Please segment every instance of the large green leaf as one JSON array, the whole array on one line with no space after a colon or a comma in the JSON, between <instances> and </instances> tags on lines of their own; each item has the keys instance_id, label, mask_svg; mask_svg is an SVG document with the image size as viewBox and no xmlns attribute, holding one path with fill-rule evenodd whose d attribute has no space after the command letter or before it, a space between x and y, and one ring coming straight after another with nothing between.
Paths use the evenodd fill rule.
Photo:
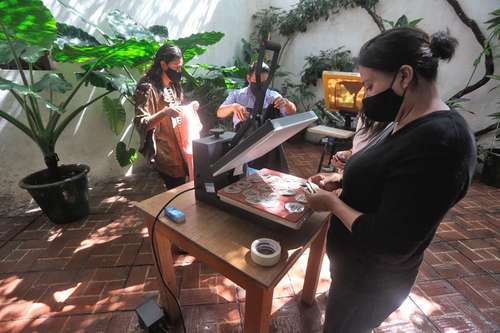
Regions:
<instances>
[{"instance_id":1,"label":"large green leaf","mask_svg":"<svg viewBox=\"0 0 500 333\"><path fill-rule=\"evenodd\" d=\"M107 22L111 28L116 38L124 39L128 39L133 38L137 40L153 40L153 34L146 28L136 22L128 15L124 13L117 9L115 9L107 14L106 18Z\"/></svg>"},{"instance_id":2,"label":"large green leaf","mask_svg":"<svg viewBox=\"0 0 500 333\"><path fill-rule=\"evenodd\" d=\"M63 75L59 73L46 73L43 77L32 86L33 91L38 92L45 90L52 91L60 93L64 93L72 89L72 84L65 80Z\"/></svg>"},{"instance_id":3,"label":"large green leaf","mask_svg":"<svg viewBox=\"0 0 500 333\"><path fill-rule=\"evenodd\" d=\"M23 95L30 95L34 96L38 98L39 97L41 97L31 90L27 86L21 85L6 79L0 77L0 90L14 90L20 94Z\"/></svg>"},{"instance_id":4,"label":"large green leaf","mask_svg":"<svg viewBox=\"0 0 500 333\"><path fill-rule=\"evenodd\" d=\"M119 135L123 129L126 119L126 112L118 98L112 99L107 96L103 98L103 105L104 111L107 117L110 128L116 135Z\"/></svg>"},{"instance_id":5,"label":"large green leaf","mask_svg":"<svg viewBox=\"0 0 500 333\"><path fill-rule=\"evenodd\" d=\"M100 43L92 36L83 30L77 27L70 25L62 23L57 23L57 38L56 42L57 46L61 49L67 44L77 46L81 46L100 45Z\"/></svg>"},{"instance_id":6,"label":"large green leaf","mask_svg":"<svg viewBox=\"0 0 500 333\"><path fill-rule=\"evenodd\" d=\"M406 16L407 15L403 15L396 21L395 26L396 27L404 27L408 26L408 20Z\"/></svg>"},{"instance_id":7,"label":"large green leaf","mask_svg":"<svg viewBox=\"0 0 500 333\"><path fill-rule=\"evenodd\" d=\"M179 48L184 49L197 45L207 46L212 45L218 42L224 37L224 33L220 32L216 32L212 31L213 32L206 32L193 34L187 37L178 39L173 41Z\"/></svg>"},{"instance_id":8,"label":"large green leaf","mask_svg":"<svg viewBox=\"0 0 500 333\"><path fill-rule=\"evenodd\" d=\"M43 56L47 53L48 49L46 48L35 45L31 46L28 46L26 50L25 49L21 55L21 58L28 63L35 63Z\"/></svg>"},{"instance_id":9,"label":"large green leaf","mask_svg":"<svg viewBox=\"0 0 500 333\"><path fill-rule=\"evenodd\" d=\"M37 45L47 48L51 47L56 37L56 22L50 11L44 5L41 0L2 0L0 3L0 28L0 39L6 39L4 28L12 39L25 42L30 45Z\"/></svg>"},{"instance_id":10,"label":"large green leaf","mask_svg":"<svg viewBox=\"0 0 500 333\"><path fill-rule=\"evenodd\" d=\"M202 54L206 52L208 48L199 46L194 46L183 50L183 58L186 63L193 59L193 58Z\"/></svg>"},{"instance_id":11,"label":"large green leaf","mask_svg":"<svg viewBox=\"0 0 500 333\"><path fill-rule=\"evenodd\" d=\"M120 74L115 74L104 71L92 71L87 77L87 82L96 87L104 88L111 91L117 91L130 97L134 95L136 85L135 81L131 79L127 76ZM80 79L84 74L82 73L77 73L77 79Z\"/></svg>"},{"instance_id":12,"label":"large green leaf","mask_svg":"<svg viewBox=\"0 0 500 333\"><path fill-rule=\"evenodd\" d=\"M171 42L179 47L183 52L183 57L185 62L188 62L196 56L200 55L206 52L207 48L203 46L208 46L216 43L221 40L225 35L221 32L205 32L201 33L193 34L188 37L184 38L180 38Z\"/></svg>"},{"instance_id":13,"label":"large green leaf","mask_svg":"<svg viewBox=\"0 0 500 333\"><path fill-rule=\"evenodd\" d=\"M117 145L115 149L115 156L121 167L124 167L128 165L132 164L137 160L138 156L136 150L133 148L127 149L127 148L125 143L120 141Z\"/></svg>"},{"instance_id":14,"label":"large green leaf","mask_svg":"<svg viewBox=\"0 0 500 333\"><path fill-rule=\"evenodd\" d=\"M153 34L154 38L157 42L162 42L168 39L169 34L166 26L157 25L153 25L148 28L149 31Z\"/></svg>"},{"instance_id":15,"label":"large green leaf","mask_svg":"<svg viewBox=\"0 0 500 333\"><path fill-rule=\"evenodd\" d=\"M132 40L120 41L113 45L81 46L83 47L67 45L61 50L53 49L53 59L59 62L86 63L85 62L93 63L99 60L99 64L95 68L110 68L123 65L133 67L150 60L154 55L159 46L156 42L140 41Z\"/></svg>"},{"instance_id":16,"label":"large green leaf","mask_svg":"<svg viewBox=\"0 0 500 333\"><path fill-rule=\"evenodd\" d=\"M5 40L0 40L0 62L1 64L5 64L10 63L13 59L14 61L14 56L8 42L4 41ZM24 52L27 46L24 42L18 41L14 41L13 44L14 50L18 56L23 52Z\"/></svg>"}]
</instances>

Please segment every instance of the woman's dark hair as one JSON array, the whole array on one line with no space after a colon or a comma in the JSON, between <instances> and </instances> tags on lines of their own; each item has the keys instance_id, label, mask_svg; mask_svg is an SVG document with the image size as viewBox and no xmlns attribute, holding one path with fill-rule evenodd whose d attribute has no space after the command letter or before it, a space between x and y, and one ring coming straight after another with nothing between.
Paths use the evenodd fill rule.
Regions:
<instances>
[{"instance_id":1,"label":"woman's dark hair","mask_svg":"<svg viewBox=\"0 0 500 333\"><path fill-rule=\"evenodd\" d=\"M162 60L167 63L176 59L182 58L182 53L180 49L176 46L171 44L163 44L157 51L153 63L146 73L146 77L148 77L156 88L162 91L164 87L161 78L163 71L160 64ZM179 81L178 83L171 82L174 88L178 97L181 98L182 94L182 89Z\"/></svg>"},{"instance_id":2,"label":"woman's dark hair","mask_svg":"<svg viewBox=\"0 0 500 333\"><path fill-rule=\"evenodd\" d=\"M438 63L440 59L449 61L453 56L458 43L456 39L450 36L448 31L440 31L430 36L425 32L416 28L402 27L388 30L371 39L362 46L356 63L361 66L392 74L397 72L403 65L407 65L411 66L416 74L413 79L413 83L417 84L419 76L429 81L435 81L437 76ZM374 133L384 128L386 124L379 124L375 123L366 117L362 111L361 115L364 125L363 130L373 129Z\"/></svg>"},{"instance_id":3,"label":"woman's dark hair","mask_svg":"<svg viewBox=\"0 0 500 333\"><path fill-rule=\"evenodd\" d=\"M434 81L437 76L438 61L441 59L449 61L453 55L458 42L455 38L451 37L448 32L438 32L430 36L420 29L405 27L388 30L371 39L363 45L360 51L358 59L358 65L389 73L396 73L402 65L410 65L418 75L430 81Z\"/></svg>"}]
</instances>

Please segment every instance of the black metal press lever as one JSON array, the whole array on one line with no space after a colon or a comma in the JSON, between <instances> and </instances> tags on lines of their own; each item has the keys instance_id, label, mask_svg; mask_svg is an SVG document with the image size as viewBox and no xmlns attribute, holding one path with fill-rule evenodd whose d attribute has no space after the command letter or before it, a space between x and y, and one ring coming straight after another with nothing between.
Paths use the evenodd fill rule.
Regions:
<instances>
[{"instance_id":1,"label":"black metal press lever","mask_svg":"<svg viewBox=\"0 0 500 333\"><path fill-rule=\"evenodd\" d=\"M278 58L281 48L281 44L267 40L262 42L260 48L255 70L256 82L255 103L252 111L249 115L249 117L238 129L230 144L230 148L236 146L241 140L246 133L254 124L258 127L264 123L269 117L267 109L263 111L263 109L265 94L271 82L278 67ZM273 56L271 61L270 70L268 77L264 82L261 81L262 65L266 50L273 51ZM259 117L256 115L262 115Z\"/></svg>"}]
</instances>

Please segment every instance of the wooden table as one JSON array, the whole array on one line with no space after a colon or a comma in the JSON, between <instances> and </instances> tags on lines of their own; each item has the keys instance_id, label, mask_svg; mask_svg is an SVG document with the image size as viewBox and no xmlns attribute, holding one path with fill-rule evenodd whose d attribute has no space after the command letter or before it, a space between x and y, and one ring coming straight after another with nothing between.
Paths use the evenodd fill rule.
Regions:
<instances>
[{"instance_id":1,"label":"wooden table","mask_svg":"<svg viewBox=\"0 0 500 333\"><path fill-rule=\"evenodd\" d=\"M177 291L173 260L171 252L171 244L174 243L207 265L213 270L225 276L246 290L246 298L244 332L269 332L273 289L309 246L310 250L301 301L311 305L314 301L324 253L328 221L326 213L314 213L300 230L294 230L272 223L264 223L250 222L205 203L195 201L194 190L182 194L170 204L186 213L186 223L176 224L161 215L160 220L155 228L155 243L163 276L171 289ZM264 237L271 238L279 242L282 248L282 259L273 267L262 267L255 264L250 257L250 246L253 240ZM138 203L137 207L143 215L150 234L154 218L163 205L177 193L194 186L192 182ZM171 318L175 320L180 316L175 301L166 291L162 289L162 301L166 307Z\"/></svg>"}]
</instances>

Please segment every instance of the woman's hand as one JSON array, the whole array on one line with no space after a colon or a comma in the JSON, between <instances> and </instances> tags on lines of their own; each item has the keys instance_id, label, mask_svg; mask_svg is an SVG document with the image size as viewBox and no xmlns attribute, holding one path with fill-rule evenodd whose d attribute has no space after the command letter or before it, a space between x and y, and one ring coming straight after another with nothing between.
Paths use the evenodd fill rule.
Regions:
<instances>
[{"instance_id":1,"label":"woman's hand","mask_svg":"<svg viewBox=\"0 0 500 333\"><path fill-rule=\"evenodd\" d=\"M198 101L193 101L190 103L192 106L194 111L197 112L198 112L199 108L200 105Z\"/></svg>"},{"instance_id":2,"label":"woman's hand","mask_svg":"<svg viewBox=\"0 0 500 333\"><path fill-rule=\"evenodd\" d=\"M347 150L345 151L340 151L335 154L332 158L331 163L337 168L344 169L345 165L346 162L350 159L352 155L352 151L351 150Z\"/></svg>"},{"instance_id":3,"label":"woman's hand","mask_svg":"<svg viewBox=\"0 0 500 333\"><path fill-rule=\"evenodd\" d=\"M320 189L318 189L315 193L311 194L306 191L307 206L311 208L314 211L321 212L328 211L332 211L334 207L335 202L338 198L335 192L330 192Z\"/></svg>"},{"instance_id":4,"label":"woman's hand","mask_svg":"<svg viewBox=\"0 0 500 333\"><path fill-rule=\"evenodd\" d=\"M170 106L162 110L166 116L174 118L179 117L181 117L183 112L182 107L177 105L170 105Z\"/></svg>"},{"instance_id":5,"label":"woman's hand","mask_svg":"<svg viewBox=\"0 0 500 333\"><path fill-rule=\"evenodd\" d=\"M322 189L330 192L340 188L340 182L342 179L342 174L336 173L320 173L318 174L313 176L308 179L311 182L317 185Z\"/></svg>"}]
</instances>

